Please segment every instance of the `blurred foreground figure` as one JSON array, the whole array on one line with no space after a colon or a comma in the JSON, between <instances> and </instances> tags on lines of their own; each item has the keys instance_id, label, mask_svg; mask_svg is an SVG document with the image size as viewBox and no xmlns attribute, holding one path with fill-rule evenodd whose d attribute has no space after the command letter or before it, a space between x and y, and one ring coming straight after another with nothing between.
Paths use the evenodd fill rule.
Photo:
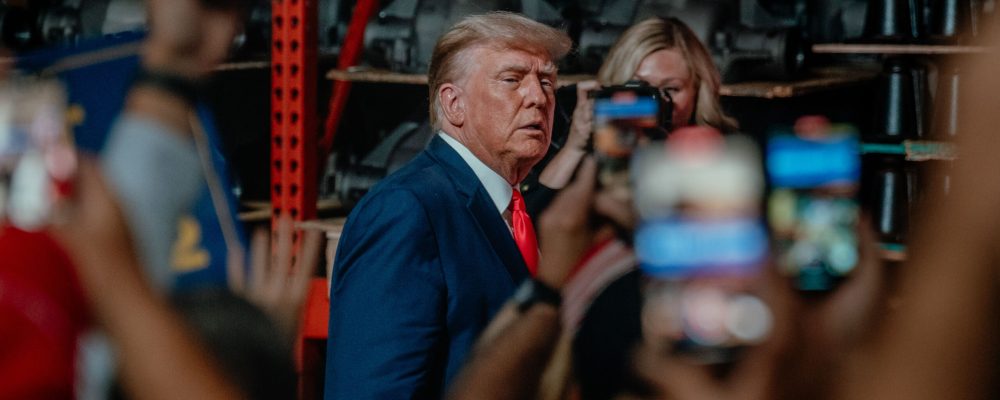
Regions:
<instances>
[{"instance_id":1,"label":"blurred foreground figure","mask_svg":"<svg viewBox=\"0 0 1000 400\"><path fill-rule=\"evenodd\" d=\"M697 337L702 351L689 345L694 335L680 329L666 330L667 336L655 334L646 315L649 277L633 268L644 260L642 250L633 257L629 243L604 244L597 251L583 252L604 235L593 221L598 216L630 232L635 219L617 214L632 207L618 200L612 187L595 188L595 165L588 159L569 186L542 216L539 224L542 247L546 252L538 273L552 277L553 289L562 289L565 303L546 301L528 302L516 294L479 341L474 356L450 390L454 399L616 399L620 398L735 399L826 398L835 386L830 378L844 363L840 355L852 349L870 328L873 312L881 306L882 270L874 235L864 219L857 227L859 261L856 274L822 296L804 297L792 289L792 282L770 267L748 283L772 311L773 321L761 312L733 313L733 307L720 313L728 318L725 324L718 323L721 307L717 301L697 303L706 297L683 298L681 315L658 320L667 328L682 326L699 334L717 332L721 326L743 335L751 329L770 327L770 337L757 336L738 345L707 347L708 341ZM749 185L742 169L710 169L716 173L709 179L704 171L672 164L673 171L651 169L650 178L669 185L653 185L638 178L636 192L660 189L659 196L679 196L686 182L670 180L679 178L716 183L718 188L734 189L725 176ZM714 240L707 229L698 235L677 235L676 240L695 238L712 244L700 256L714 257L727 241ZM708 196L680 211L691 213L720 205L729 191ZM717 274L704 276L703 287L740 288L741 283ZM580 272L563 288L566 278L584 255ZM694 246L662 246L662 251L687 251ZM543 377L538 367L550 362L548 371ZM649 201L635 202L641 208L650 206ZM728 324L732 315L739 324ZM665 348L663 339L674 342Z\"/></svg>"},{"instance_id":2,"label":"blurred foreground figure","mask_svg":"<svg viewBox=\"0 0 1000 400\"><path fill-rule=\"evenodd\" d=\"M76 177L58 188L69 203L53 214L49 231L29 234L6 226L0 234L0 308L5 322L0 325L0 398L105 398L104 388L73 388L77 367L87 376L112 366L75 360L79 334L86 328L96 325L116 352L118 381L126 398L146 399L201 398L288 398L294 394L294 374L291 364L290 339L295 330L304 289L317 257L318 235L307 236L293 266L290 222L281 228L275 258L270 258L266 233L256 238L250 276L246 277L242 245L233 246L234 291L255 303L255 307L229 293L219 297L191 294L179 297L173 308L163 293L172 285L168 259L180 213L188 207L202 184L205 153L195 149L199 140L195 109L199 82L225 58L246 2L237 0L149 0L151 30L144 47L143 68L132 84L124 114L114 128L100 168L89 159L76 168L76 158L69 154ZM28 224L31 208L23 208L6 222L43 229L44 225ZM86 342L82 355L99 353L106 347ZM11 197L22 197L28 192L18 186Z\"/></svg>"},{"instance_id":3,"label":"blurred foreground figure","mask_svg":"<svg viewBox=\"0 0 1000 400\"><path fill-rule=\"evenodd\" d=\"M455 399L581 398L600 399L665 396L687 399L699 394L714 398L772 398L777 359L782 353L788 318L780 297L788 292L782 281L762 273L768 244L762 226L749 224L739 231L743 253L720 259L705 248L719 249L736 230L712 231L723 218L739 219L757 212L761 179L753 153L735 140L728 144L718 132L707 128L686 128L673 138L672 164L659 155L666 154L662 142L647 144L633 160L630 175L637 176L635 189L600 181L595 162L587 158L569 186L554 199L553 206L543 213L539 225L544 255L539 273L547 276L554 289L561 289L567 303L544 301L528 302L517 294L491 325L478 344L475 355L449 393ZM692 239L690 234L648 236L651 228L683 229L695 223L702 234L700 251L690 246L663 247L659 258L652 257L644 246L653 241ZM752 328L718 325L717 306L727 307L728 294L753 303L754 311L739 316L750 321ZM673 307L707 299L696 290L712 291L710 304L699 303L692 308ZM541 369L553 359L549 374L543 379ZM571 271L579 266L579 273L563 288ZM726 378L719 378L715 371L728 370ZM642 200L633 208L633 194ZM723 338L712 343L705 337ZM771 325L772 314L779 323Z\"/></svg>"},{"instance_id":4,"label":"blurred foreground figure","mask_svg":"<svg viewBox=\"0 0 1000 400\"><path fill-rule=\"evenodd\" d=\"M225 247L245 252L239 222L231 220L232 201L225 196L227 189L224 183L225 163L215 157L216 151L204 114L208 111L201 103L200 93L205 81L216 66L226 59L249 2L244 0L148 0L147 6L150 31L143 46L141 62L125 100L125 107L109 133L107 144L102 153L102 166L110 186L120 199L130 229L135 236L138 253L154 286L165 293L173 289L178 270L191 270L211 263L213 257L224 260L226 256L200 248L200 235L182 231L182 219L186 219L198 229L206 229L194 221L196 203L209 192L217 219L224 228ZM179 234L191 239L186 243L174 243Z\"/></svg>"},{"instance_id":5,"label":"blurred foreground figure","mask_svg":"<svg viewBox=\"0 0 1000 400\"><path fill-rule=\"evenodd\" d=\"M142 60L126 99L125 108L112 130L101 158L102 170L121 205L138 253L152 286L163 293L182 290L174 279L184 270L209 269L215 277L192 287L228 287L267 312L287 339L294 336L309 277L315 268L318 234L307 234L300 251L308 257L297 257L299 268L292 265L291 225L278 227L290 237L281 236L274 255L266 250L267 234L259 233L253 239L256 250L248 259L241 221L235 218L235 202L226 179L226 166L211 130L210 114L201 97L208 76L228 57L235 37L252 2L247 0L148 0L150 31L143 48ZM218 238L207 239L209 228L222 230Z\"/></svg>"},{"instance_id":6,"label":"blurred foreground figure","mask_svg":"<svg viewBox=\"0 0 1000 400\"><path fill-rule=\"evenodd\" d=\"M937 192L925 204L911 244L908 248L908 260L901 270L900 307L885 323L877 339L854 356L853 364L842 381L847 383L843 398L860 399L966 399L993 398L997 397L998 355L998 293L998 251L997 240L1000 236L1000 161L1000 136L996 133L1000 124L1000 76L996 72L1000 56L995 50L988 54L968 56L968 81L977 83L962 94L962 132L958 141L959 158L954 163L952 192L946 197ZM992 45L1000 43L994 36Z\"/></svg>"},{"instance_id":7,"label":"blurred foreground figure","mask_svg":"<svg viewBox=\"0 0 1000 400\"><path fill-rule=\"evenodd\" d=\"M267 232L255 235L251 257L247 257L240 224L233 215L235 205L225 182L225 164L211 131L211 121L200 95L208 76L227 57L251 2L246 0L148 0L150 32L143 48L142 63L126 100L125 110L113 128L102 158L103 171L120 204L150 285L161 294L176 287L175 276L179 269L221 264L227 280L210 282L218 292L199 290L174 294L175 304L207 350L205 357L213 356L226 379L237 385L247 398L288 398L294 393L291 349L308 280L317 260L318 235L307 235L293 266L291 223L287 221L280 227L275 254L271 255ZM184 221L203 217L204 211L215 216L222 232L215 246L226 250L217 252L203 243L177 243L176 239L183 234ZM129 376L129 366L123 358L118 381L131 398L137 395L131 388L137 379ZM209 198L207 209L200 205ZM112 343L121 348L120 339ZM200 229L209 229L203 222Z\"/></svg>"},{"instance_id":8,"label":"blurred foreground figure","mask_svg":"<svg viewBox=\"0 0 1000 400\"><path fill-rule=\"evenodd\" d=\"M116 351L119 364L119 375L128 398L143 399L202 398L225 399L246 397L222 372L210 354L163 298L152 289L132 248L132 241L116 199L112 196L98 170L91 163L82 163L75 186L76 190L74 201L63 224L56 228L56 234L75 265L81 285L96 322L108 336Z\"/></svg>"}]
</instances>

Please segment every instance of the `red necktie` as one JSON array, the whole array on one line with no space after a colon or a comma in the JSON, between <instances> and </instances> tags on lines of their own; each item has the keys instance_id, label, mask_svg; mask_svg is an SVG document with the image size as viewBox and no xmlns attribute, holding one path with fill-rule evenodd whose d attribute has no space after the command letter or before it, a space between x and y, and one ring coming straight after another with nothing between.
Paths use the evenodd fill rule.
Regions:
<instances>
[{"instance_id":1,"label":"red necktie","mask_svg":"<svg viewBox=\"0 0 1000 400\"><path fill-rule=\"evenodd\" d=\"M519 191L514 190L509 208L512 214L513 235L515 241L531 275L534 276L537 270L539 257L537 241L534 228L528 213L526 212L523 198Z\"/></svg>"}]
</instances>

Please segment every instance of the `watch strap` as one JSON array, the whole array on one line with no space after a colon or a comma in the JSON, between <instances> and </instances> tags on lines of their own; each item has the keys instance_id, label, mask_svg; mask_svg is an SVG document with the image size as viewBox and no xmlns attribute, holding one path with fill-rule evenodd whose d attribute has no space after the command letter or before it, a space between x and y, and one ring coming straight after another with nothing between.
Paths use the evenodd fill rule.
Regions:
<instances>
[{"instance_id":1,"label":"watch strap","mask_svg":"<svg viewBox=\"0 0 1000 400\"><path fill-rule=\"evenodd\" d=\"M146 86L155 88L162 90L180 98L192 105L197 104L200 98L202 90L200 82L172 73L161 71L151 70L144 68L140 68L136 73L132 82L132 86Z\"/></svg>"},{"instance_id":2,"label":"watch strap","mask_svg":"<svg viewBox=\"0 0 1000 400\"><path fill-rule=\"evenodd\" d=\"M524 312L538 302L549 304L557 308L560 308L562 297L559 291L536 279L530 278L525 280L523 284L516 291L513 298L519 312Z\"/></svg>"}]
</instances>

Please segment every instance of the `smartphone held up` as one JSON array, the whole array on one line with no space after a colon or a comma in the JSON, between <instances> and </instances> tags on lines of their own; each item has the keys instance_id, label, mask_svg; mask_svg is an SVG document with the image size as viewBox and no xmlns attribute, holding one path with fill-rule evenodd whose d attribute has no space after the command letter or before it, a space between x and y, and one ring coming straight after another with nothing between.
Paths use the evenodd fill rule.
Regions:
<instances>
[{"instance_id":1,"label":"smartphone held up","mask_svg":"<svg viewBox=\"0 0 1000 400\"><path fill-rule=\"evenodd\" d=\"M798 289L805 291L825 291L831 289L854 270L859 260L858 241L856 232L859 215L857 196L860 174L860 164L858 136L854 128L848 125L831 124L822 117L810 116L801 118L794 129L780 128L773 131L767 146L767 171L773 188L768 200L768 219L774 238L776 249L776 260L779 270L791 278Z\"/></svg>"},{"instance_id":2,"label":"smartphone held up","mask_svg":"<svg viewBox=\"0 0 1000 400\"><path fill-rule=\"evenodd\" d=\"M717 130L707 127L688 127L676 130L662 146L648 146L637 153L632 164L635 181L634 199L640 222L634 238L635 251L644 277L642 323L644 338L656 348L703 363L723 363L733 360L742 348L759 343L767 338L772 326L770 307L755 293L757 278L768 260L768 235L759 211L763 188L763 176L756 147L749 139L741 136L722 136Z\"/></svg>"},{"instance_id":3,"label":"smartphone held up","mask_svg":"<svg viewBox=\"0 0 1000 400\"><path fill-rule=\"evenodd\" d=\"M0 219L5 221L22 230L31 231L42 229L50 223L56 214L57 204L71 194L71 186L77 167L77 157L74 144L66 123L67 103L64 89L56 82L23 82L11 81L0 87Z\"/></svg>"}]
</instances>

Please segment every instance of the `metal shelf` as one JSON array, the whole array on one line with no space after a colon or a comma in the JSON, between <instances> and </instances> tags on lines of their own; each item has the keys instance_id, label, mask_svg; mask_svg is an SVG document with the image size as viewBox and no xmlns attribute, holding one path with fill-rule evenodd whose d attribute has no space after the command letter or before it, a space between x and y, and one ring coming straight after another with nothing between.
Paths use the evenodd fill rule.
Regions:
<instances>
[{"instance_id":1,"label":"metal shelf","mask_svg":"<svg viewBox=\"0 0 1000 400\"><path fill-rule=\"evenodd\" d=\"M859 151L863 154L877 154L904 155L907 161L918 161L941 160L949 161L957 158L957 149L954 144L945 142L906 140L899 144L862 143Z\"/></svg>"},{"instance_id":2,"label":"metal shelf","mask_svg":"<svg viewBox=\"0 0 1000 400\"><path fill-rule=\"evenodd\" d=\"M303 221L298 224L298 228L306 230L316 230L326 232L341 232L346 222L346 217L333 218Z\"/></svg>"},{"instance_id":3,"label":"metal shelf","mask_svg":"<svg viewBox=\"0 0 1000 400\"><path fill-rule=\"evenodd\" d=\"M254 60L252 61L246 61L232 62L221 64L214 69L216 71L231 71L242 70L263 69L267 69L271 67L271 62L268 60Z\"/></svg>"},{"instance_id":4,"label":"metal shelf","mask_svg":"<svg viewBox=\"0 0 1000 400\"><path fill-rule=\"evenodd\" d=\"M824 90L839 88L864 82L874 78L877 73L872 71L844 70L826 70L817 72L815 76L797 81L785 82L749 82L723 85L720 91L720 95L729 97L772 98L790 98ZM330 71L326 75L328 79L353 82L385 83L417 85L427 85L427 78L425 74L402 73L373 69L357 69L341 70L335 69ZM558 85L563 86L573 84L583 80L594 79L593 75L561 75L558 80Z\"/></svg>"},{"instance_id":5,"label":"metal shelf","mask_svg":"<svg viewBox=\"0 0 1000 400\"><path fill-rule=\"evenodd\" d=\"M238 213L238 218L244 222L263 222L269 220L273 215L273 210L270 201L245 201L240 204L249 210ZM344 208L341 202L336 199L326 199L317 201L316 210L322 212L343 210ZM305 229L309 227L309 223L301 228Z\"/></svg>"},{"instance_id":6,"label":"metal shelf","mask_svg":"<svg viewBox=\"0 0 1000 400\"><path fill-rule=\"evenodd\" d=\"M860 44L838 43L827 43L825 44L813 44L812 49L813 53L828 54L902 54L925 55L981 54L995 51L994 47L979 46L939 45L907 44Z\"/></svg>"},{"instance_id":7,"label":"metal shelf","mask_svg":"<svg viewBox=\"0 0 1000 400\"><path fill-rule=\"evenodd\" d=\"M877 77L877 71L845 69L827 69L816 71L812 76L794 81L784 82L749 82L723 85L720 89L720 95L731 97L745 97L771 99L778 98L792 98L808 94L851 86L867 82Z\"/></svg>"},{"instance_id":8,"label":"metal shelf","mask_svg":"<svg viewBox=\"0 0 1000 400\"><path fill-rule=\"evenodd\" d=\"M376 69L351 69L345 70L335 69L330 71L326 75L327 79L351 82L388 83L418 85L427 85L427 74L402 73Z\"/></svg>"}]
</instances>

